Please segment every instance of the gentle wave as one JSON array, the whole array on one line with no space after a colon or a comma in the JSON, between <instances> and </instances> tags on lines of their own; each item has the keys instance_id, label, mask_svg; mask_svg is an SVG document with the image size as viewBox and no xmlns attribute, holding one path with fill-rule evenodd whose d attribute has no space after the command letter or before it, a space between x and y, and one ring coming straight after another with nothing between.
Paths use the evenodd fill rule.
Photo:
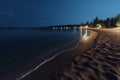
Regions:
<instances>
[{"instance_id":1,"label":"gentle wave","mask_svg":"<svg viewBox=\"0 0 120 80\"><path fill-rule=\"evenodd\" d=\"M79 46L79 42L80 38L76 39L72 41L71 42L64 45L60 47L59 47L56 49L50 50L47 54L46 52L46 55L50 55L48 53L52 53L54 50L54 56L51 57L45 60L34 68L30 70L26 73L21 76L16 78L15 80L20 80L27 76L28 75L36 70L41 66L47 62L53 59L57 56L63 53L72 49L74 49L78 47ZM72 47L68 48L70 47L67 47L67 49L63 49L65 47L69 45ZM59 49L61 48L64 50ZM74 44L74 46L71 45ZM55 53L56 53L56 54L55 55ZM45 56L45 55L44 54L44 56Z\"/></svg>"}]
</instances>

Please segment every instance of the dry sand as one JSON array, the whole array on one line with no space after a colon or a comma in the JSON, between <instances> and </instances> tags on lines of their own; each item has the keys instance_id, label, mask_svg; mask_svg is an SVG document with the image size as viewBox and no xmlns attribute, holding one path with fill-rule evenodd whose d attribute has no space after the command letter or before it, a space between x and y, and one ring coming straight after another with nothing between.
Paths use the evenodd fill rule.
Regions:
<instances>
[{"instance_id":1,"label":"dry sand","mask_svg":"<svg viewBox=\"0 0 120 80\"><path fill-rule=\"evenodd\" d=\"M82 38L80 41L80 46L77 48L66 52L56 57L50 61L49 61L43 65L38 69L27 76L22 80L120 80L120 30L107 29L105 30L91 29L93 30L91 34L91 36ZM98 36L97 34L98 32ZM96 37L97 35L97 39ZM93 32L94 31L96 32Z\"/></svg>"},{"instance_id":2,"label":"dry sand","mask_svg":"<svg viewBox=\"0 0 120 80\"><path fill-rule=\"evenodd\" d=\"M95 41L95 45L91 48L85 52L78 56L76 56L76 58L72 61L71 62L72 64L69 69L66 70L61 73L62 74L58 76L57 80L120 80L120 30L108 29L104 30L94 30L98 32L98 35Z\"/></svg>"}]
</instances>

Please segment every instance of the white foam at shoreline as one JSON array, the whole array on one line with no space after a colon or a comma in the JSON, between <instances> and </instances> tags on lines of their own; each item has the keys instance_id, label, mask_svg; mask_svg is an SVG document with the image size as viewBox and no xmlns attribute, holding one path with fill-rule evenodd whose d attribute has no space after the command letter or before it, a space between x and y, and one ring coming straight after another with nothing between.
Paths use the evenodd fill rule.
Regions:
<instances>
[{"instance_id":1,"label":"white foam at shoreline","mask_svg":"<svg viewBox=\"0 0 120 80\"><path fill-rule=\"evenodd\" d=\"M36 70L41 66L47 62L55 58L56 56L61 54L65 52L76 48L79 47L79 41L78 41L76 46L75 47L64 50L61 52L56 53L55 55L48 59L44 61L34 68L20 77L15 79L16 80L21 80L22 79L31 73ZM80 41L80 38L79 39Z\"/></svg>"}]
</instances>

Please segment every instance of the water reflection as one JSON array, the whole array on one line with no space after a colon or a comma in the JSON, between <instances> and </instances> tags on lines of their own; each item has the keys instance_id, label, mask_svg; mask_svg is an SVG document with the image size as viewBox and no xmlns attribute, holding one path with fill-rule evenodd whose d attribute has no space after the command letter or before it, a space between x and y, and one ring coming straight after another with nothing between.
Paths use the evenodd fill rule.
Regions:
<instances>
[{"instance_id":1,"label":"water reflection","mask_svg":"<svg viewBox=\"0 0 120 80\"><path fill-rule=\"evenodd\" d=\"M80 29L80 33L81 37L87 37L88 35L88 30L86 28L86 31L85 29L83 33L83 29L81 25Z\"/></svg>"}]
</instances>

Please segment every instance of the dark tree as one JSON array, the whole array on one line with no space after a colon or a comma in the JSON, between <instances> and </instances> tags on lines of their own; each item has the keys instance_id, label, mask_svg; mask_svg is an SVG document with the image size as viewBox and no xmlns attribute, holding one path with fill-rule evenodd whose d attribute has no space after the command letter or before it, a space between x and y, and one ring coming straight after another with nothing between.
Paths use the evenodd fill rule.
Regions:
<instances>
[{"instance_id":1,"label":"dark tree","mask_svg":"<svg viewBox=\"0 0 120 80\"><path fill-rule=\"evenodd\" d=\"M82 23L81 22L80 26L84 26L86 24Z\"/></svg>"},{"instance_id":2,"label":"dark tree","mask_svg":"<svg viewBox=\"0 0 120 80\"><path fill-rule=\"evenodd\" d=\"M99 22L99 20L97 16L94 20L94 24L98 24Z\"/></svg>"},{"instance_id":3,"label":"dark tree","mask_svg":"<svg viewBox=\"0 0 120 80\"><path fill-rule=\"evenodd\" d=\"M110 18L107 18L104 22L106 28L110 28L111 21Z\"/></svg>"},{"instance_id":4,"label":"dark tree","mask_svg":"<svg viewBox=\"0 0 120 80\"><path fill-rule=\"evenodd\" d=\"M88 20L85 24L85 25L89 25L89 21Z\"/></svg>"},{"instance_id":5,"label":"dark tree","mask_svg":"<svg viewBox=\"0 0 120 80\"><path fill-rule=\"evenodd\" d=\"M110 26L111 28L116 27L117 19L115 18L111 18Z\"/></svg>"}]
</instances>

